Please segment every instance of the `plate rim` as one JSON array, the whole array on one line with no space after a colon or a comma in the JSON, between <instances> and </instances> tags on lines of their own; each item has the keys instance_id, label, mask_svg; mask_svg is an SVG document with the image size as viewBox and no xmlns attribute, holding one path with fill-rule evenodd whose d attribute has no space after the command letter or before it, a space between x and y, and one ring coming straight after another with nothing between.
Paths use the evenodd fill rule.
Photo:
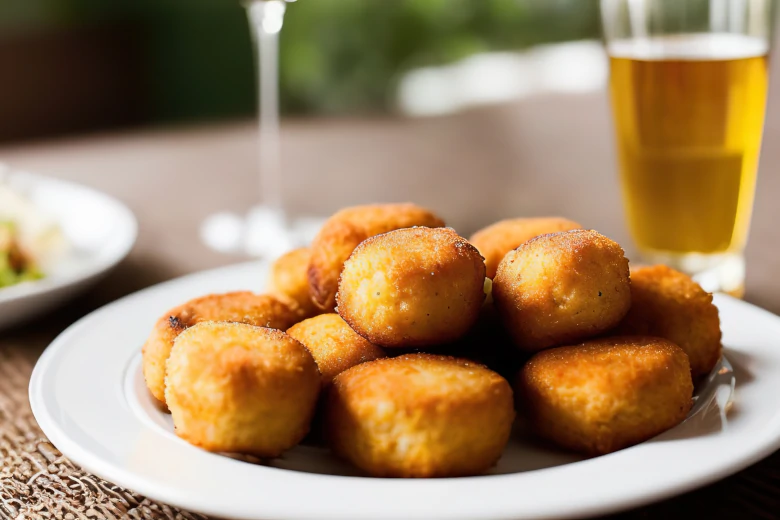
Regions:
<instances>
[{"instance_id":1,"label":"plate rim","mask_svg":"<svg viewBox=\"0 0 780 520\"><path fill-rule=\"evenodd\" d=\"M248 512L244 507L229 511L214 508L206 497L189 496L180 490L176 493L160 491L126 468L112 466L101 460L99 456L81 446L67 435L45 407L38 393L43 391L42 384L50 363L58 349L65 348L71 338L96 319L131 300L150 293L189 283L201 278L205 279L250 266L256 267L259 262L253 261L193 273L151 286L116 300L88 314L64 330L46 349L34 367L29 386L30 402L34 416L48 439L68 458L88 471L109 481L140 493L149 498L187 510L212 515L251 519L266 518L260 514L275 518L306 518L294 511L269 508L263 511ZM748 453L733 457L719 469L683 482L670 479L671 484L653 489L638 496L619 496L605 504L581 504L558 512L532 516L536 518L569 518L611 513L648 504L704 486L733 474L764 458L780 448L780 411L774 415L760 432ZM458 481L469 482L515 479L528 472L522 473L441 479L414 480L410 479L379 479L349 476L313 474L259 466L263 469L276 472L293 473L303 481L323 483L323 479L347 481L371 481L412 482L424 487L426 482ZM724 295L716 295L716 299L722 299L729 304L744 307L752 313L759 313L780 323L780 317L752 304ZM229 464L246 464L223 456L197 450L204 456L215 457ZM346 518L346 512L322 511L319 518ZM515 518L518 512L506 511L494 516L491 510L492 518ZM613 454L583 461L580 465L615 457L626 450ZM554 467L534 471L533 473L556 471ZM475 518L479 516L461 514L455 518ZM379 514L377 518L394 518ZM450 510L446 517L453 518Z\"/></svg>"}]
</instances>

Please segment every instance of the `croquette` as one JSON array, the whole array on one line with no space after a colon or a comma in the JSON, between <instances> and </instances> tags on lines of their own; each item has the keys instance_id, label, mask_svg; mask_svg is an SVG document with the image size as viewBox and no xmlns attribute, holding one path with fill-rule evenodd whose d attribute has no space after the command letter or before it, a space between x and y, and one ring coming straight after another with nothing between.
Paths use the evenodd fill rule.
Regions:
<instances>
[{"instance_id":1,"label":"croquette","mask_svg":"<svg viewBox=\"0 0 780 520\"><path fill-rule=\"evenodd\" d=\"M464 335L477 320L484 300L485 268L483 259L472 245L449 228L431 228L417 227L393 231L367 239L356 248L346 263L340 278L337 298L339 315L358 333L376 345L384 347L415 347L437 345L453 341Z\"/></svg>"},{"instance_id":2,"label":"croquette","mask_svg":"<svg viewBox=\"0 0 780 520\"><path fill-rule=\"evenodd\" d=\"M172 415L176 434L192 444L213 452L233 452L271 458L298 444L308 431L320 390L321 378L314 360L305 347L282 331L240 323L203 322L189 328L177 337L167 363L168 380L166 390L166 400Z\"/></svg>"},{"instance_id":3,"label":"croquette","mask_svg":"<svg viewBox=\"0 0 780 520\"><path fill-rule=\"evenodd\" d=\"M307 248L299 248L286 253L274 261L270 269L268 291L284 300L287 299L297 311L301 320L315 316L321 312L312 300L308 280L308 268L311 258L311 250Z\"/></svg>"},{"instance_id":4,"label":"croquette","mask_svg":"<svg viewBox=\"0 0 780 520\"><path fill-rule=\"evenodd\" d=\"M481 474L497 462L508 440L515 413L511 387L504 378L482 366L466 360L428 354L409 354L397 357L381 359L356 366L336 376L327 400L326 413L327 440L333 451L370 475L378 477L451 477Z\"/></svg>"},{"instance_id":5,"label":"croquette","mask_svg":"<svg viewBox=\"0 0 780 520\"><path fill-rule=\"evenodd\" d=\"M202 321L214 321L237 322L285 330L298 321L299 317L295 310L278 298L268 295L259 295L246 291L221 294L213 294L191 300L170 310L158 319L149 337L143 347L143 373L148 388L155 398L165 404L165 364L176 337L186 329Z\"/></svg>"},{"instance_id":6,"label":"croquette","mask_svg":"<svg viewBox=\"0 0 780 520\"><path fill-rule=\"evenodd\" d=\"M578 345L555 348L536 353L524 366L517 379L516 391L521 413L526 416L532 429L542 438L567 449L590 455L606 454L640 443L684 421L692 405L693 386L688 358L680 347L662 338L635 336L622 336L592 340Z\"/></svg>"},{"instance_id":7,"label":"croquette","mask_svg":"<svg viewBox=\"0 0 780 520\"><path fill-rule=\"evenodd\" d=\"M429 211L416 205L408 204L382 204L350 207L337 212L327 220L314 240L311 247L312 256L308 269L308 278L312 297L316 305L324 311L332 312L336 303L335 298L338 286L338 280L344 264L354 249L363 241L369 237L394 230L416 226L441 227L445 224L440 218Z\"/></svg>"},{"instance_id":8,"label":"croquette","mask_svg":"<svg viewBox=\"0 0 780 520\"><path fill-rule=\"evenodd\" d=\"M663 265L657 265L631 269L631 294L632 304L628 313L615 330L614 334L645 334L666 338L681 347L689 357L692 375L696 380L710 373L720 357L722 349L720 323L718 310L712 302L712 295L704 290L688 276Z\"/></svg>"},{"instance_id":9,"label":"croquette","mask_svg":"<svg viewBox=\"0 0 780 520\"><path fill-rule=\"evenodd\" d=\"M515 249L525 242L539 235L582 228L579 223L560 217L538 217L536 218L519 218L502 220L484 228L473 234L469 240L479 251L485 259L487 274L487 278L494 278L499 264L508 252Z\"/></svg>"},{"instance_id":10,"label":"croquette","mask_svg":"<svg viewBox=\"0 0 780 520\"><path fill-rule=\"evenodd\" d=\"M336 314L330 313L320 315L303 321L288 329L287 334L297 340L307 348L316 362L322 376L323 389L329 387L334 377L340 373L358 364L387 356L384 351L353 331L345 321Z\"/></svg>"},{"instance_id":11,"label":"croquette","mask_svg":"<svg viewBox=\"0 0 780 520\"><path fill-rule=\"evenodd\" d=\"M631 304L631 298L628 262L621 247L615 242L592 230L573 230L539 236L524 243L506 255L500 264L492 285L492 296L503 325L512 336L517 347L526 352L534 352L553 346L576 342L605 332L617 325L627 312Z\"/></svg>"}]
</instances>

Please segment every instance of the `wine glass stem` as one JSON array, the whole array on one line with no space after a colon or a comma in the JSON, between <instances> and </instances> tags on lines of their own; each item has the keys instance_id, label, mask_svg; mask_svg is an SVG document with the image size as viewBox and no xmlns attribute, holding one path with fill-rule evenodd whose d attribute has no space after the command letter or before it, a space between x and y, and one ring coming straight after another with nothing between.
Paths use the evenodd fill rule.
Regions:
<instances>
[{"instance_id":1,"label":"wine glass stem","mask_svg":"<svg viewBox=\"0 0 780 520\"><path fill-rule=\"evenodd\" d=\"M285 5L284 0L252 0L247 6L251 31L255 49L257 84L257 97L259 116L259 140L258 151L260 200L262 205L284 215L281 169L278 68L278 40L284 17Z\"/></svg>"}]
</instances>

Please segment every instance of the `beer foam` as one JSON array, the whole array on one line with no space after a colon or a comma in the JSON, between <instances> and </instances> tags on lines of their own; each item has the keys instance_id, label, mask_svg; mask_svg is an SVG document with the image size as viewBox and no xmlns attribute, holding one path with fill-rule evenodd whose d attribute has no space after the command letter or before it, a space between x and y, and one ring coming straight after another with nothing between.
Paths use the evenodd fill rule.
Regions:
<instances>
[{"instance_id":1,"label":"beer foam","mask_svg":"<svg viewBox=\"0 0 780 520\"><path fill-rule=\"evenodd\" d=\"M728 33L694 33L690 34L668 35L644 38L620 39L612 41L607 44L607 52L612 57L653 61L670 60L694 61L739 59L766 55L769 50L768 42L764 39L745 35Z\"/></svg>"}]
</instances>

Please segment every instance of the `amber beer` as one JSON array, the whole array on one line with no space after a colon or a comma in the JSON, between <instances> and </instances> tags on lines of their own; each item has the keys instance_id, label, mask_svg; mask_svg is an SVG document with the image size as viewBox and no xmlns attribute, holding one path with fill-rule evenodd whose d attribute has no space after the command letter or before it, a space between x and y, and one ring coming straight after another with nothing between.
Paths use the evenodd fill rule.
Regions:
<instances>
[{"instance_id":1,"label":"amber beer","mask_svg":"<svg viewBox=\"0 0 780 520\"><path fill-rule=\"evenodd\" d=\"M641 251L651 257L655 253L671 258L692 253L715 254L741 251L746 241L754 192L764 117L768 81L767 46L764 41L736 34L704 34L652 37L644 40L614 41L608 45L611 69L611 89L624 197L630 229Z\"/></svg>"}]
</instances>

